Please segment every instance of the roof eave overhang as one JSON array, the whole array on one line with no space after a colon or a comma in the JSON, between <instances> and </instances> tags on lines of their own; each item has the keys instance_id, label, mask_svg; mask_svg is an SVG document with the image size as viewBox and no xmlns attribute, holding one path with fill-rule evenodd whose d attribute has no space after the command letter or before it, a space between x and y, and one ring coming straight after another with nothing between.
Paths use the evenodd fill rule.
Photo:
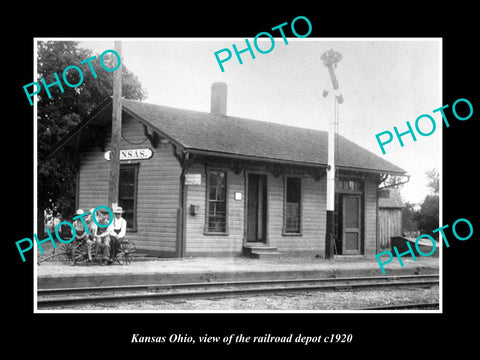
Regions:
<instances>
[{"instance_id":1,"label":"roof eave overhang","mask_svg":"<svg viewBox=\"0 0 480 360\"><path fill-rule=\"evenodd\" d=\"M407 173L406 171L400 170L377 169L362 168L344 166L336 165L337 169L342 170L349 171L353 171L367 173L383 174L394 175L406 175Z\"/></svg>"},{"instance_id":2,"label":"roof eave overhang","mask_svg":"<svg viewBox=\"0 0 480 360\"><path fill-rule=\"evenodd\" d=\"M124 105L123 107L122 105L122 111L124 111L138 121L143 125L149 127L159 134L159 135L167 140L171 143L175 145L176 147L182 151L184 150L185 146L185 145L181 143L171 136L164 132L149 121L140 116L135 112Z\"/></svg>"},{"instance_id":3,"label":"roof eave overhang","mask_svg":"<svg viewBox=\"0 0 480 360\"><path fill-rule=\"evenodd\" d=\"M327 168L327 164L297 161L286 159L278 159L258 156L239 154L202 149L190 147L185 147L184 152L188 152L192 154L221 157L240 160L256 161L299 166L321 168ZM366 173L400 175L406 175L405 171L386 170L384 169L371 169L341 166L337 166L337 169L347 171L353 171Z\"/></svg>"},{"instance_id":4,"label":"roof eave overhang","mask_svg":"<svg viewBox=\"0 0 480 360\"><path fill-rule=\"evenodd\" d=\"M81 134L81 131L94 122L97 117L112 103L112 99L109 96L103 103L99 105L95 112L85 121L84 121L71 130L70 133L63 138L54 145L50 149L47 154L48 157L52 157L63 148L67 144L73 139ZM131 110L126 106L122 104L122 111L128 114L138 121L142 124L152 129L157 132L160 136L166 139L177 147L182 152L185 146L152 124L152 123L140 116L135 112Z\"/></svg>"},{"instance_id":5,"label":"roof eave overhang","mask_svg":"<svg viewBox=\"0 0 480 360\"><path fill-rule=\"evenodd\" d=\"M200 149L191 147L187 147L183 150L186 152L190 152L191 154L195 154L209 156L221 157L240 160L254 161L265 162L290 165L310 167L325 168L328 166L326 164L322 164L307 162L296 161L287 159L281 159L271 158L259 156L240 154L224 152L221 152L213 150Z\"/></svg>"}]
</instances>

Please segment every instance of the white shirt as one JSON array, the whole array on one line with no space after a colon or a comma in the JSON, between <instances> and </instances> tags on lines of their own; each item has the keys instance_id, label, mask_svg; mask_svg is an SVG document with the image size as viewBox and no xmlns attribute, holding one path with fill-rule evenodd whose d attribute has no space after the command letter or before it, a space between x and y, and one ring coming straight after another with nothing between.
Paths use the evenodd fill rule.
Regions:
<instances>
[{"instance_id":1,"label":"white shirt","mask_svg":"<svg viewBox=\"0 0 480 360\"><path fill-rule=\"evenodd\" d=\"M127 224L125 219L123 218L119 218L121 219L114 218L114 219L107 229L107 232L112 235L113 234L116 238L121 238L125 237L126 231L126 226ZM119 230L120 228L120 233L119 231L118 236L114 230Z\"/></svg>"}]
</instances>

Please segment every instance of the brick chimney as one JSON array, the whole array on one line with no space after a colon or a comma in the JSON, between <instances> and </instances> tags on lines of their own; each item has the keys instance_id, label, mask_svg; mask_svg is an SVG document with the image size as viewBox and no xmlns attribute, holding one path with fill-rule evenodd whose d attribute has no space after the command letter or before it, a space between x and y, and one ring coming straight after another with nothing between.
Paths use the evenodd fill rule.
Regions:
<instances>
[{"instance_id":1,"label":"brick chimney","mask_svg":"<svg viewBox=\"0 0 480 360\"><path fill-rule=\"evenodd\" d=\"M216 82L212 83L211 90L211 113L214 114L226 116L227 102L227 84L222 82Z\"/></svg>"}]
</instances>

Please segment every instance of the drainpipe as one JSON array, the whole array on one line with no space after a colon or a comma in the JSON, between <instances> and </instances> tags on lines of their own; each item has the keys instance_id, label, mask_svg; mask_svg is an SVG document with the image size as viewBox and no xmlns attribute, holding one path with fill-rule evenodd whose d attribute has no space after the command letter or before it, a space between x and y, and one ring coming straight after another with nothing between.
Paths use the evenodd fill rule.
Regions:
<instances>
[{"instance_id":1,"label":"drainpipe","mask_svg":"<svg viewBox=\"0 0 480 360\"><path fill-rule=\"evenodd\" d=\"M188 152L184 150L182 156L178 155L177 150L175 145L173 145L173 151L174 155L180 163L181 167L181 173L179 179L179 202L177 212L177 220L176 243L176 257L182 258L186 256L186 200L186 195L185 174L193 159Z\"/></svg>"},{"instance_id":2,"label":"drainpipe","mask_svg":"<svg viewBox=\"0 0 480 360\"><path fill-rule=\"evenodd\" d=\"M410 175L406 174L408 175L400 175L407 178L402 181L400 181L389 185L385 185L381 187L378 188L380 189L384 189L393 187L401 185L408 183L410 179ZM388 175L384 177L382 181L382 179L380 179L380 183L382 183L388 176ZM400 177L399 175L398 177Z\"/></svg>"}]
</instances>

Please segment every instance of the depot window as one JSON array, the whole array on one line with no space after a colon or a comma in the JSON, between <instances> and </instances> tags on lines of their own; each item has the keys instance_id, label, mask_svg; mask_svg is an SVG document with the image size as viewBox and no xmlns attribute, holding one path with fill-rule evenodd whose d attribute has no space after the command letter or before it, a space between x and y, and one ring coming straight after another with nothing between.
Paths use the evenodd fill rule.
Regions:
<instances>
[{"instance_id":1,"label":"depot window","mask_svg":"<svg viewBox=\"0 0 480 360\"><path fill-rule=\"evenodd\" d=\"M283 235L298 235L302 233L302 206L301 202L302 194L302 182L300 177L285 177L284 198L284 214Z\"/></svg>"},{"instance_id":2,"label":"depot window","mask_svg":"<svg viewBox=\"0 0 480 360\"><path fill-rule=\"evenodd\" d=\"M207 171L207 204L205 232L211 234L227 234L227 198L226 194L227 190L227 174L223 171Z\"/></svg>"},{"instance_id":3,"label":"depot window","mask_svg":"<svg viewBox=\"0 0 480 360\"><path fill-rule=\"evenodd\" d=\"M336 191L343 192L359 192L363 191L363 182L359 180L355 179L338 179L340 180L336 180Z\"/></svg>"},{"instance_id":4,"label":"depot window","mask_svg":"<svg viewBox=\"0 0 480 360\"><path fill-rule=\"evenodd\" d=\"M122 216L127 221L127 229L135 231L137 227L137 213L136 209L137 201L137 189L139 164L120 165L119 182L118 204L122 207L124 212Z\"/></svg>"}]
</instances>

